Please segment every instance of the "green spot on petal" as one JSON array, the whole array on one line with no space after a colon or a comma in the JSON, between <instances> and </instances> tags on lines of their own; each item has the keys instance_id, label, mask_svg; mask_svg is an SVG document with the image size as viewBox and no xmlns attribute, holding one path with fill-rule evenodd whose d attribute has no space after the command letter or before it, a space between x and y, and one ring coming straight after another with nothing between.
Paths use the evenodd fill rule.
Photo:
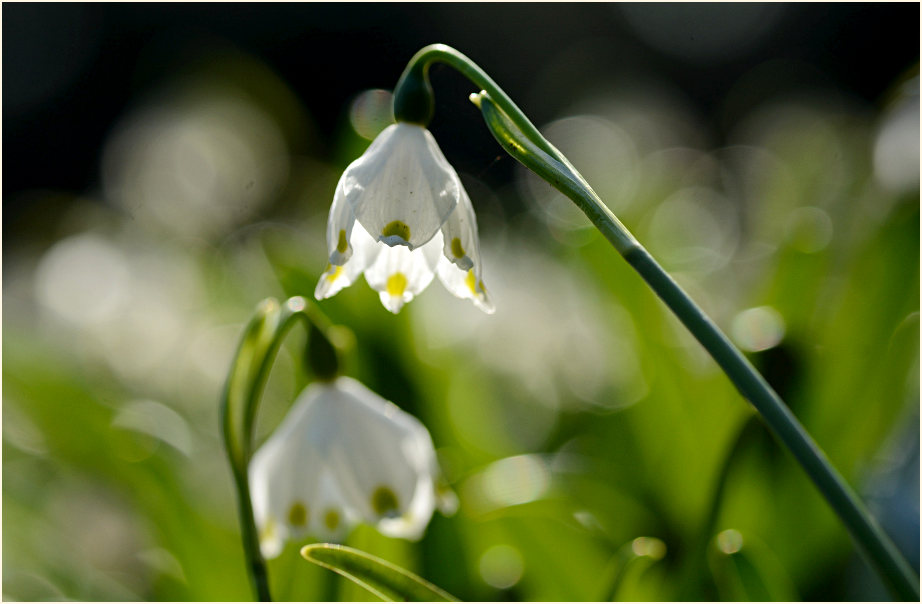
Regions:
<instances>
[{"instance_id":1,"label":"green spot on petal","mask_svg":"<svg viewBox=\"0 0 922 604\"><path fill-rule=\"evenodd\" d=\"M372 507L375 513L380 516L388 515L397 511L399 507L397 496L388 486L379 486L372 495L371 500Z\"/></svg>"},{"instance_id":2,"label":"green spot on petal","mask_svg":"<svg viewBox=\"0 0 922 604\"><path fill-rule=\"evenodd\" d=\"M460 238L456 237L452 239L451 246L451 250L454 257L459 259L464 257L466 253L461 243Z\"/></svg>"},{"instance_id":3,"label":"green spot on petal","mask_svg":"<svg viewBox=\"0 0 922 604\"><path fill-rule=\"evenodd\" d=\"M338 237L338 241L336 249L341 254L346 252L348 248L348 242L346 238L346 230L340 229Z\"/></svg>"},{"instance_id":4,"label":"green spot on petal","mask_svg":"<svg viewBox=\"0 0 922 604\"><path fill-rule=\"evenodd\" d=\"M397 236L401 238L405 241L409 241L410 235L410 229L407 224L399 220L395 220L386 225L382 230L382 235L386 237L393 236Z\"/></svg>"},{"instance_id":5,"label":"green spot on petal","mask_svg":"<svg viewBox=\"0 0 922 604\"><path fill-rule=\"evenodd\" d=\"M324 524L328 530L335 531L338 527L340 523L340 515L338 511L334 509L328 509L325 514L323 520Z\"/></svg>"},{"instance_id":6,"label":"green spot on petal","mask_svg":"<svg viewBox=\"0 0 922 604\"><path fill-rule=\"evenodd\" d=\"M305 525L307 520L307 510L304 504L300 502L295 502L290 506L288 513L288 521L290 525L297 527L301 527Z\"/></svg>"}]
</instances>

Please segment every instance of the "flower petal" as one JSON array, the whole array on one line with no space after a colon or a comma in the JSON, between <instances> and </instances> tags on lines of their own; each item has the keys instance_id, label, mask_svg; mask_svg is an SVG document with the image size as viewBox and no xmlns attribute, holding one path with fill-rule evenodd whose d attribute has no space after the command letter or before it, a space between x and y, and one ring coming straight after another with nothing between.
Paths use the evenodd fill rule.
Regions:
<instances>
[{"instance_id":1,"label":"flower petal","mask_svg":"<svg viewBox=\"0 0 922 604\"><path fill-rule=\"evenodd\" d=\"M344 174L337 184L332 205L329 214L326 232L330 265L340 266L346 263L354 252L350 243L355 217L350 204L345 199L343 188Z\"/></svg>"},{"instance_id":2,"label":"flower petal","mask_svg":"<svg viewBox=\"0 0 922 604\"><path fill-rule=\"evenodd\" d=\"M412 249L422 246L432 238L452 212L458 201L461 184L454 170L445 159L431 134L421 126L405 123L398 123L388 127L379 135L366 152L346 169L341 180L343 194L351 206L356 218L374 238L391 246L405 245Z\"/></svg>"},{"instance_id":3,"label":"flower petal","mask_svg":"<svg viewBox=\"0 0 922 604\"><path fill-rule=\"evenodd\" d=\"M388 247L382 243L378 245L378 255L365 271L365 277L370 286L379 293L382 304L395 315L403 305L426 288L433 279L442 246L441 233L437 230L435 236L420 249L412 250L405 246Z\"/></svg>"},{"instance_id":4,"label":"flower petal","mask_svg":"<svg viewBox=\"0 0 922 604\"><path fill-rule=\"evenodd\" d=\"M254 517L259 534L260 549L266 558L274 558L280 554L288 537L288 530L284 520L284 513L280 503L287 498L286 487L289 483L284 479L285 467L284 461L285 457L281 441L266 443L251 460L249 471L249 478Z\"/></svg>"},{"instance_id":5,"label":"flower petal","mask_svg":"<svg viewBox=\"0 0 922 604\"><path fill-rule=\"evenodd\" d=\"M353 506L349 505L337 483L334 473L328 469L324 469L320 476L318 487L315 492L315 506L311 513L310 526L311 534L327 541L339 542L347 535L349 531L359 520L359 516Z\"/></svg>"},{"instance_id":6,"label":"flower petal","mask_svg":"<svg viewBox=\"0 0 922 604\"><path fill-rule=\"evenodd\" d=\"M442 230L444 241L444 254L447 259L456 265L462 270L466 271L477 266L479 271L480 258L479 253L479 241L475 214L469 197L463 187L460 190L459 201L455 209L442 226Z\"/></svg>"},{"instance_id":7,"label":"flower petal","mask_svg":"<svg viewBox=\"0 0 922 604\"><path fill-rule=\"evenodd\" d=\"M351 237L349 245L351 256L343 265L328 264L327 268L320 278L315 289L314 296L319 300L331 297L347 286L351 285L374 258L378 251L376 242L372 239L360 224L355 224L351 229Z\"/></svg>"},{"instance_id":8,"label":"flower petal","mask_svg":"<svg viewBox=\"0 0 922 604\"><path fill-rule=\"evenodd\" d=\"M336 474L348 500L368 521L377 523L379 531L388 536L416 539L421 536L435 508L434 478L436 465L433 445L427 430L418 419L406 413L357 382L348 378L339 378L336 383L339 393L338 411L342 421L350 426L349 446L343 449L345 456L337 461L343 465Z\"/></svg>"},{"instance_id":9,"label":"flower petal","mask_svg":"<svg viewBox=\"0 0 922 604\"><path fill-rule=\"evenodd\" d=\"M460 268L443 256L437 267L437 272L440 280L449 292L462 299L471 299L478 308L488 314L495 312L495 308L487 292L480 275L479 257L474 267L465 271Z\"/></svg>"},{"instance_id":10,"label":"flower petal","mask_svg":"<svg viewBox=\"0 0 922 604\"><path fill-rule=\"evenodd\" d=\"M324 452L316 447L324 442L316 438L302 438L314 428L330 422L323 417L327 414L323 401L327 394L325 385L313 384L302 392L283 421L252 458L249 469L250 488L256 522L260 532L261 548L267 559L278 555L285 540L294 535L304 534L307 529L310 511L317 499L318 484L324 465Z\"/></svg>"}]
</instances>

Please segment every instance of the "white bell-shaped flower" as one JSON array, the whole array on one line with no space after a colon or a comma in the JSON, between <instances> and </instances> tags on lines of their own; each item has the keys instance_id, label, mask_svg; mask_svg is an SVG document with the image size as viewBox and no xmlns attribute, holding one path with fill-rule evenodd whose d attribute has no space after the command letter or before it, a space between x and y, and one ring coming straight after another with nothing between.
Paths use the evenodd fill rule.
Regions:
<instances>
[{"instance_id":1,"label":"white bell-shaped flower","mask_svg":"<svg viewBox=\"0 0 922 604\"><path fill-rule=\"evenodd\" d=\"M340 540L359 521L375 525L383 535L417 540L424 531L436 506L451 507L453 494L438 485L438 468L431 436L421 422L351 378L339 377L333 381L313 383L303 391L281 424L252 458L249 470L251 496L263 554L268 558L278 556L286 540L309 534L327 540Z\"/></svg>"},{"instance_id":2,"label":"white bell-shaped flower","mask_svg":"<svg viewBox=\"0 0 922 604\"><path fill-rule=\"evenodd\" d=\"M485 312L492 313L494 309L483 284L476 220L471 202L456 173L445 159L430 132L422 126L398 122L386 128L372 143L363 155L347 167L336 188L327 226L329 265L314 290L317 300L330 297L353 282L363 271L369 285L378 292L385 307L395 314L407 302L426 288L436 274L448 290L458 297L470 299Z\"/></svg>"}]
</instances>

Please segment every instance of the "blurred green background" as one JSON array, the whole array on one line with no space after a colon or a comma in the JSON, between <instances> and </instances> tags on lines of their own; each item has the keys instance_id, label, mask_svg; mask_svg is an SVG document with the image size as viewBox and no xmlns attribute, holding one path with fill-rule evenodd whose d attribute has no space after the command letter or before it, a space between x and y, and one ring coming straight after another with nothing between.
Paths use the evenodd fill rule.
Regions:
<instances>
[{"instance_id":1,"label":"blurred green background","mask_svg":"<svg viewBox=\"0 0 922 604\"><path fill-rule=\"evenodd\" d=\"M47 5L3 4L3 600L237 600L250 598L236 522L236 502L218 431L218 396L240 331L259 299L311 294L325 263L324 225L338 175L389 121L389 92L412 53L432 41L454 45L488 71L580 170L612 209L764 373L915 566L919 566L919 14L918 5ZM392 540L360 526L347 543L408 567L462 600L879 599L887 597L812 484L765 430L707 355L573 206L501 153L466 96L473 88L446 67L432 69L438 105L431 130L460 174L478 213L485 278L498 311L489 317L434 284L395 317L361 281L319 306L356 335L345 370L428 425L461 508L451 518L437 515L418 544ZM294 542L269 567L276 598L366 600L367 594L300 559ZM299 365L303 334L294 332L275 365L260 417L260 439L270 432L307 379Z\"/></svg>"}]
</instances>

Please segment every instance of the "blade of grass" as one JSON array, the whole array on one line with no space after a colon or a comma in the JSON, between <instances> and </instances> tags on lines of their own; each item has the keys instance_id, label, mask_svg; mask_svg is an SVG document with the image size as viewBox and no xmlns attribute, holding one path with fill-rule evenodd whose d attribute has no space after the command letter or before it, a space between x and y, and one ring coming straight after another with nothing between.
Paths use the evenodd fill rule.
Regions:
<instances>
[{"instance_id":1,"label":"blade of grass","mask_svg":"<svg viewBox=\"0 0 922 604\"><path fill-rule=\"evenodd\" d=\"M391 563L356 549L334 544L315 544L302 547L301 554L306 560L333 571L354 582L385 601L459 601L455 597L420 577Z\"/></svg>"}]
</instances>

